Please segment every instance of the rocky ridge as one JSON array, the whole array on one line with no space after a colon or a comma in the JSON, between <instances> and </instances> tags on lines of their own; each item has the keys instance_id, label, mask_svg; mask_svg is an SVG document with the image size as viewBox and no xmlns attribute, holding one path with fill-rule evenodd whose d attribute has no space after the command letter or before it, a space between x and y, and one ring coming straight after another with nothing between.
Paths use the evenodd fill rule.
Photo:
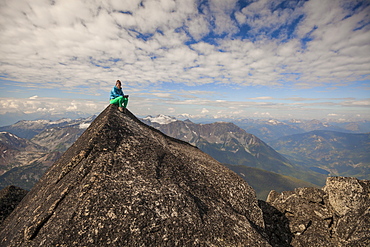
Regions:
<instances>
[{"instance_id":1,"label":"rocky ridge","mask_svg":"<svg viewBox=\"0 0 370 247\"><path fill-rule=\"evenodd\" d=\"M126 246L270 246L266 238L262 211L258 206L254 190L238 176L215 160L192 145L167 136L144 124L129 112L122 114L111 104L94 121L90 126L39 181L1 226L0 237L0 245L11 246L97 246L101 245Z\"/></svg>"},{"instance_id":2,"label":"rocky ridge","mask_svg":"<svg viewBox=\"0 0 370 247\"><path fill-rule=\"evenodd\" d=\"M264 216L266 227L266 231L272 244L278 246L297 246L301 247L308 246L328 246L332 247L349 246L370 246L369 232L370 226L370 181L347 177L329 177L325 185L322 189L314 188L299 188L294 190L281 193L271 192L268 197L266 202L260 200L260 206L264 212Z\"/></svg>"}]
</instances>

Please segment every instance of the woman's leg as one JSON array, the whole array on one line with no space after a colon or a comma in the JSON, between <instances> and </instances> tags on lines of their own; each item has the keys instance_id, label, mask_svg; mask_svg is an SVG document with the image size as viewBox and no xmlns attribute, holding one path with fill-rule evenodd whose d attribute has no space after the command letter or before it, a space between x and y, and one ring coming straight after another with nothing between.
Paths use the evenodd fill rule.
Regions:
<instances>
[{"instance_id":1,"label":"woman's leg","mask_svg":"<svg viewBox=\"0 0 370 247\"><path fill-rule=\"evenodd\" d=\"M128 103L128 98L123 98L123 107L126 108Z\"/></svg>"},{"instance_id":2,"label":"woman's leg","mask_svg":"<svg viewBox=\"0 0 370 247\"><path fill-rule=\"evenodd\" d=\"M122 104L124 100L123 96L120 96L114 99L110 100L110 104L119 105L117 106L122 107ZM127 103L126 104L127 106Z\"/></svg>"}]
</instances>

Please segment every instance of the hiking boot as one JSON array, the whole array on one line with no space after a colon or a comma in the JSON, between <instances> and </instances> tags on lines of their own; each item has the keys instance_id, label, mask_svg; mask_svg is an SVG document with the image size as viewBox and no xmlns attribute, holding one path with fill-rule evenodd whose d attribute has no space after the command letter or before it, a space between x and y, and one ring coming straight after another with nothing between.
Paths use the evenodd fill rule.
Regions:
<instances>
[{"instance_id":1,"label":"hiking boot","mask_svg":"<svg viewBox=\"0 0 370 247\"><path fill-rule=\"evenodd\" d=\"M120 112L124 112L124 108L122 107L118 107L118 109Z\"/></svg>"}]
</instances>

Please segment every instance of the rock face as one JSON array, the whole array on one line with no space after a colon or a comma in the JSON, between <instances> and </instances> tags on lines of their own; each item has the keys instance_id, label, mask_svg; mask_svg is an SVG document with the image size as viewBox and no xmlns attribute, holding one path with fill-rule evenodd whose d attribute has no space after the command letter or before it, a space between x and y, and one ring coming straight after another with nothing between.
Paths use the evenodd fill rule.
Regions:
<instances>
[{"instance_id":1,"label":"rock face","mask_svg":"<svg viewBox=\"0 0 370 247\"><path fill-rule=\"evenodd\" d=\"M144 124L128 111L124 114L118 111L115 106L110 105L101 113L81 136L45 174L0 227L0 246L187 246L270 246L264 235L264 220L253 189L237 175L206 154L190 144L171 138Z\"/></svg>"},{"instance_id":2,"label":"rock face","mask_svg":"<svg viewBox=\"0 0 370 247\"><path fill-rule=\"evenodd\" d=\"M359 180L355 178L335 177L329 177L323 189L311 188L299 188L294 191L286 192L279 194L272 190L266 202L260 201L260 205L264 212L266 231L270 237L270 241L273 245L280 246L370 246L370 240L369 234L370 224L370 181L366 180Z\"/></svg>"},{"instance_id":3,"label":"rock face","mask_svg":"<svg viewBox=\"0 0 370 247\"><path fill-rule=\"evenodd\" d=\"M15 208L25 196L26 195L28 191L25 190L14 186L8 186L0 191L0 225L4 220Z\"/></svg>"}]
</instances>

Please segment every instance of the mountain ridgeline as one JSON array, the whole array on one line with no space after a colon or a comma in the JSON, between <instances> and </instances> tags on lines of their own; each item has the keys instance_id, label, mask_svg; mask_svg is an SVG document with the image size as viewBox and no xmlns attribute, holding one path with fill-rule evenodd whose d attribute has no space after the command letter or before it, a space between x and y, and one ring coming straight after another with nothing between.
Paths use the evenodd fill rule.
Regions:
<instances>
[{"instance_id":1,"label":"mountain ridgeline","mask_svg":"<svg viewBox=\"0 0 370 247\"><path fill-rule=\"evenodd\" d=\"M231 123L219 122L208 124L196 124L188 120L180 121L175 118L162 115L154 117L149 116L141 120L171 136L191 143L212 156L238 174L250 184L256 191L259 199L265 199L270 190L282 191L304 186L324 186L326 175L337 176L354 176L358 178L368 179L370 175L369 165L370 136L366 134L328 131L334 129L349 132L358 132L367 128L368 122L334 125L314 120L310 121L296 120L282 122L277 120L240 120L235 122L238 126ZM64 119L56 121L45 120L25 121L20 121L10 126L0 127L4 131L13 131L0 133L0 189L13 185L30 190L47 169L56 161L67 148L71 146L84 131L95 117L74 120ZM257 182L257 178L269 177L268 183ZM280 138L276 141L271 141L272 136L288 135ZM245 129L256 132L260 138L246 132ZM311 129L325 129L325 131L317 130L312 132L299 133ZM259 138L268 141L268 145ZM238 127L242 126L244 130ZM289 134L301 133L294 135Z\"/></svg>"},{"instance_id":2,"label":"mountain ridgeline","mask_svg":"<svg viewBox=\"0 0 370 247\"><path fill-rule=\"evenodd\" d=\"M69 119L62 119L58 121L41 120L29 121L20 121L13 125L0 128L4 132L0 132L0 188L4 188L10 185L15 185L29 191L44 173L77 139L86 129L95 117L95 115L89 118L73 120Z\"/></svg>"},{"instance_id":3,"label":"mountain ridgeline","mask_svg":"<svg viewBox=\"0 0 370 247\"><path fill-rule=\"evenodd\" d=\"M27 139L21 138L11 133L5 132L0 132L0 189L4 188L11 185L15 185L27 190L31 189L33 186L43 174L46 170L49 167L61 156L61 152L51 152L45 147L37 144Z\"/></svg>"},{"instance_id":4,"label":"mountain ridgeline","mask_svg":"<svg viewBox=\"0 0 370 247\"><path fill-rule=\"evenodd\" d=\"M47 149L32 142L28 140L23 138L19 138L19 137L11 133L5 132L0 132L0 175L4 174L7 171L14 167L21 166L29 164L30 159L27 157L31 157L33 159L37 159L43 157L47 153Z\"/></svg>"},{"instance_id":5,"label":"mountain ridgeline","mask_svg":"<svg viewBox=\"0 0 370 247\"><path fill-rule=\"evenodd\" d=\"M220 162L226 164L231 164L230 169L234 169L235 166L245 166L258 168L276 173L293 177L321 186L325 184L326 176L313 171L308 168L298 166L291 162L286 158L277 152L257 137L249 133L232 123L222 122L207 124L196 124L190 121L170 121L166 123L159 123L150 119L143 119L144 122L152 126L166 134L172 137L186 141L196 146Z\"/></svg>"},{"instance_id":6,"label":"mountain ridgeline","mask_svg":"<svg viewBox=\"0 0 370 247\"><path fill-rule=\"evenodd\" d=\"M248 132L257 136L270 145L270 142L282 137L287 136L298 134L302 134L308 132L317 130L321 130L356 134L361 133L365 133L370 132L370 122L365 120L364 121L346 122L336 122L338 121L323 122L315 119L311 120L293 119L289 120L281 121L274 119L241 119L233 121L234 123Z\"/></svg>"},{"instance_id":7,"label":"mountain ridgeline","mask_svg":"<svg viewBox=\"0 0 370 247\"><path fill-rule=\"evenodd\" d=\"M96 116L94 115L87 118L81 118L73 120L64 118L57 121L45 120L36 120L32 121L26 120L18 121L17 123L7 126L0 127L0 132L9 132L19 137L27 139L31 139L41 133L45 131L46 129L50 131L54 129L58 130L58 129L71 127L85 130L89 124L93 121Z\"/></svg>"},{"instance_id":8,"label":"mountain ridgeline","mask_svg":"<svg viewBox=\"0 0 370 247\"><path fill-rule=\"evenodd\" d=\"M4 159L0 159L0 166L4 174L0 176L0 189L12 185L20 187L29 191L47 169L60 157L63 151L73 143L91 122L91 118L86 119L74 120L61 120L53 122L44 120L28 121L21 121L13 126L4 127L23 134L33 136L30 140L22 138L10 133L4 132L2 133L9 138L0 138L0 145L4 144L3 155ZM223 145L223 151L213 147L214 143L205 141L192 143L196 145L198 144L203 151L210 151L209 154L216 156L225 165L238 174L250 184L256 190L258 199L265 199L269 191L273 189L280 192L304 186L314 186L314 185L295 178L281 175L277 173L273 173L256 168L247 167L246 164L250 163L254 166L261 166L266 167L266 164L271 164L277 158L276 164L284 165L289 163L282 156L278 154L254 136L249 134L232 124L222 123L216 123L209 125L198 125L188 121L184 121L185 124L190 124L195 127L191 133L196 140L203 132L199 126L207 128L207 136L213 136L213 140L223 143L223 139L232 139L234 134L238 137L230 142L226 141ZM169 122L182 122L164 115L153 118L144 118L147 123L149 119L154 122L165 124ZM258 145L262 146L258 154L253 150L253 155L248 149L253 145ZM268 183L261 183L255 178L262 178L268 177ZM176 131L168 131L174 133L176 137L184 139L185 136L178 135ZM169 128L177 128L179 124L172 124ZM244 151L234 152L233 150L239 147ZM235 162L242 165L231 165L226 163ZM36 129L39 133L34 133ZM270 155L276 158L268 157ZM54 125L58 122L58 126ZM237 159L241 159L239 163ZM34 148L37 145L38 149ZM229 133L231 129L233 132ZM247 141L249 145L245 144ZM12 143L15 145L8 145Z\"/></svg>"},{"instance_id":9,"label":"mountain ridgeline","mask_svg":"<svg viewBox=\"0 0 370 247\"><path fill-rule=\"evenodd\" d=\"M115 106L110 105L94 121L90 126L38 182L1 226L0 239L0 246L102 246L106 245L125 246L270 246L264 231L264 224L262 211L258 206L254 190L240 177L209 156L190 144L167 136L144 124L129 112L123 114L117 110Z\"/></svg>"},{"instance_id":10,"label":"mountain ridgeline","mask_svg":"<svg viewBox=\"0 0 370 247\"><path fill-rule=\"evenodd\" d=\"M274 148L287 157L295 163L322 173L337 176L351 176L363 179L370 179L370 133L357 134L318 130L310 132L282 137L270 143Z\"/></svg>"}]
</instances>

